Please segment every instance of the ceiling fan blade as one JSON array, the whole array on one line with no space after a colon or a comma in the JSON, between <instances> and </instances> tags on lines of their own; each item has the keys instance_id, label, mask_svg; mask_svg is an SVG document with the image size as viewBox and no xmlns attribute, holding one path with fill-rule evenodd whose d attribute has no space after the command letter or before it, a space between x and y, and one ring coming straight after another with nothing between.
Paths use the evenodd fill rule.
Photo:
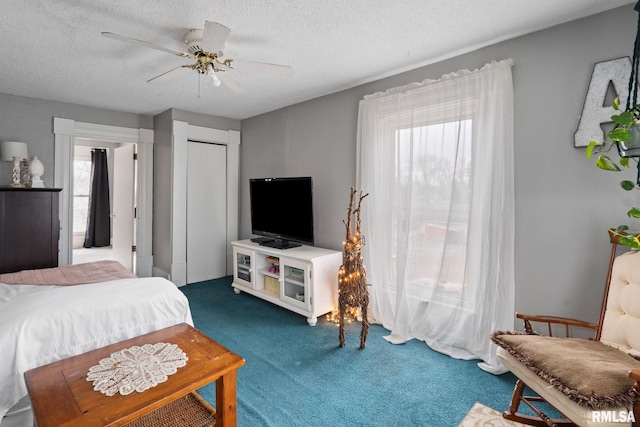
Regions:
<instances>
[{"instance_id":1,"label":"ceiling fan blade","mask_svg":"<svg viewBox=\"0 0 640 427\"><path fill-rule=\"evenodd\" d=\"M233 91L237 93L246 93L247 89L234 78L226 72L221 71L216 73L219 79Z\"/></svg>"},{"instance_id":2,"label":"ceiling fan blade","mask_svg":"<svg viewBox=\"0 0 640 427\"><path fill-rule=\"evenodd\" d=\"M203 36L201 44L202 49L211 53L216 53L222 49L229 33L230 33L230 28L216 22L206 21L203 32Z\"/></svg>"},{"instance_id":3,"label":"ceiling fan blade","mask_svg":"<svg viewBox=\"0 0 640 427\"><path fill-rule=\"evenodd\" d=\"M129 43L140 45L149 48L162 51L179 56L184 57L195 58L191 54L158 45L148 42L110 32L101 32L101 35L105 37Z\"/></svg>"},{"instance_id":4,"label":"ceiling fan blade","mask_svg":"<svg viewBox=\"0 0 640 427\"><path fill-rule=\"evenodd\" d=\"M231 63L231 67L240 70L249 70L262 72L280 75L288 76L293 75L293 69L289 66L266 63L251 61L233 59Z\"/></svg>"},{"instance_id":5,"label":"ceiling fan blade","mask_svg":"<svg viewBox=\"0 0 640 427\"><path fill-rule=\"evenodd\" d=\"M186 72L191 71L191 66L185 65L173 69L157 76L147 81L148 83L155 84L164 84L169 82L173 80L179 76L186 73Z\"/></svg>"}]
</instances>

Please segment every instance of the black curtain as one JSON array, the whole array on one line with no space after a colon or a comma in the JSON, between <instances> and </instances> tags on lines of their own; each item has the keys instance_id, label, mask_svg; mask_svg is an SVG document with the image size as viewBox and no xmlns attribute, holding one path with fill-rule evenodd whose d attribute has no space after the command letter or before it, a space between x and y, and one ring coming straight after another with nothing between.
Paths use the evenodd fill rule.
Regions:
<instances>
[{"instance_id":1,"label":"black curtain","mask_svg":"<svg viewBox=\"0 0 640 427\"><path fill-rule=\"evenodd\" d=\"M89 195L89 202L84 245L85 248L106 246L110 246L110 204L107 159L107 154L105 149L92 149L91 185Z\"/></svg>"}]
</instances>

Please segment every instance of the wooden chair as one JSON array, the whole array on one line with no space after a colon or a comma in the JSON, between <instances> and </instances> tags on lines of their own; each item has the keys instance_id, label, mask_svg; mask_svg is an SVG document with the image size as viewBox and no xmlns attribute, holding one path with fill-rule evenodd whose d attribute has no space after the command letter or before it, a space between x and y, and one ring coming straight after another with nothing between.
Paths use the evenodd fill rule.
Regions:
<instances>
[{"instance_id":1,"label":"wooden chair","mask_svg":"<svg viewBox=\"0 0 640 427\"><path fill-rule=\"evenodd\" d=\"M491 338L498 345L497 358L518 378L513 393L509 409L502 414L504 418L529 425L540 426L576 425L583 426L629 426L640 427L640 327L640 251L629 251L617 256L618 239L610 229L612 250L600 315L597 324L557 316L541 316L516 313L517 318L524 320L524 332L495 332ZM538 402L546 402L567 418L551 419L546 415ZM571 337L570 332L577 332L576 328L592 330L594 337L589 339ZM542 336L534 332L533 325L546 324L546 335ZM519 412L520 404L525 404L535 415L527 415ZM533 391L536 396L524 396L525 387ZM612 394L612 389L628 390L624 393ZM556 336L559 329L564 336Z\"/></svg>"}]
</instances>

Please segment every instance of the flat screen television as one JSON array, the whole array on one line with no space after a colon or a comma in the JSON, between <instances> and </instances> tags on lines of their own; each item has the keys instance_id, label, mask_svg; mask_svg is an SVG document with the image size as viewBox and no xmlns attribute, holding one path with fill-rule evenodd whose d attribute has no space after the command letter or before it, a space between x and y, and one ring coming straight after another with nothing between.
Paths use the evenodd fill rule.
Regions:
<instances>
[{"instance_id":1,"label":"flat screen television","mask_svg":"<svg viewBox=\"0 0 640 427\"><path fill-rule=\"evenodd\" d=\"M313 190L311 177L289 177L287 178L270 178L250 179L250 200L252 233L261 237L252 240L262 245L282 249L299 246L303 244L314 245L313 202Z\"/></svg>"}]
</instances>

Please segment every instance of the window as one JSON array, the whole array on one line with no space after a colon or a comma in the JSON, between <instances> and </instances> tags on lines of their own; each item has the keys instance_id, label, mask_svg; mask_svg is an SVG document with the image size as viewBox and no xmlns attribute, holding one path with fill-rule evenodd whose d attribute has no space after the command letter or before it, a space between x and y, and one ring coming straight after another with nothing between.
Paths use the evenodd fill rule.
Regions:
<instances>
[{"instance_id":1,"label":"window","mask_svg":"<svg viewBox=\"0 0 640 427\"><path fill-rule=\"evenodd\" d=\"M76 159L74 162L74 178L73 223L73 234L77 233L84 234L86 229L88 209L88 202L90 189L91 167L91 160L80 160Z\"/></svg>"},{"instance_id":2,"label":"window","mask_svg":"<svg viewBox=\"0 0 640 427\"><path fill-rule=\"evenodd\" d=\"M408 244L410 248L405 276L409 292L414 297L428 300L434 289L439 286L450 298L464 297L466 245L470 207L472 119L397 129L393 134L395 149L395 191L412 198L406 208L394 206L392 212L393 242L397 242L398 229L406 223ZM394 265L398 249L396 244L389 261ZM387 283L396 283L397 277L389 277ZM394 269L389 272L394 276L398 273Z\"/></svg>"},{"instance_id":3,"label":"window","mask_svg":"<svg viewBox=\"0 0 640 427\"><path fill-rule=\"evenodd\" d=\"M360 103L358 122L357 187L369 195L363 208L362 229L366 242L363 252L370 289L370 317L392 332L384 338L393 343L402 343L413 338L423 340L435 349L458 358L482 358L486 370L497 370L495 352L486 338L494 329L513 329L514 293L513 255L514 237L513 151L513 90L511 76L512 60L491 63L475 71L464 70L444 76L440 79L411 84L366 96Z\"/></svg>"}]
</instances>

